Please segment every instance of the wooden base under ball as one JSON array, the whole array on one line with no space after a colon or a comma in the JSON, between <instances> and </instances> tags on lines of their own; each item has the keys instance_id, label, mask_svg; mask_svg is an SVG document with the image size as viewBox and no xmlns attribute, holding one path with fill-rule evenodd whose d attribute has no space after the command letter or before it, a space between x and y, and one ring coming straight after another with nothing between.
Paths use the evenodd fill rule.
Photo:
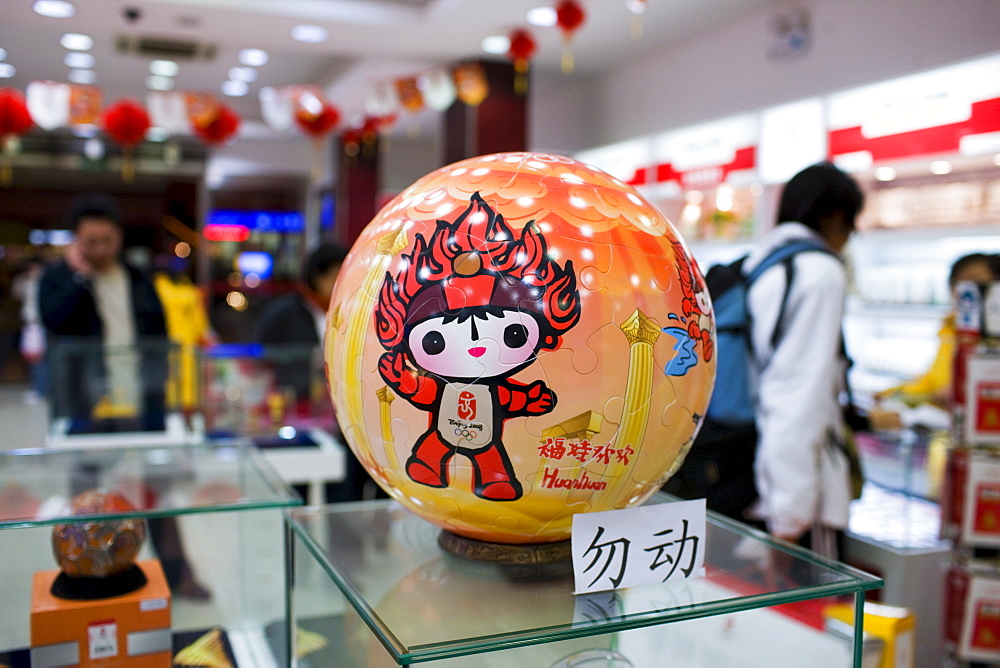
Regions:
<instances>
[{"instance_id":1,"label":"wooden base under ball","mask_svg":"<svg viewBox=\"0 0 1000 668\"><path fill-rule=\"evenodd\" d=\"M438 544L446 552L467 561L498 565L506 575L516 579L527 579L561 577L572 574L572 564L571 541L567 540L549 543L529 544L509 544L489 542L473 539L458 535L443 529L438 536Z\"/></svg>"}]
</instances>

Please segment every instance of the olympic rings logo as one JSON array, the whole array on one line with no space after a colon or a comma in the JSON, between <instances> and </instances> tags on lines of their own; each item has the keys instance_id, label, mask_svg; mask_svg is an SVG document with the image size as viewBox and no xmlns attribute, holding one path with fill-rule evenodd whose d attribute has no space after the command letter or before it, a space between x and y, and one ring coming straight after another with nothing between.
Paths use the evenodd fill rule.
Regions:
<instances>
[{"instance_id":1,"label":"olympic rings logo","mask_svg":"<svg viewBox=\"0 0 1000 668\"><path fill-rule=\"evenodd\" d=\"M470 441L474 440L479 434L479 432L475 430L464 429L460 428L454 428L454 435Z\"/></svg>"}]
</instances>

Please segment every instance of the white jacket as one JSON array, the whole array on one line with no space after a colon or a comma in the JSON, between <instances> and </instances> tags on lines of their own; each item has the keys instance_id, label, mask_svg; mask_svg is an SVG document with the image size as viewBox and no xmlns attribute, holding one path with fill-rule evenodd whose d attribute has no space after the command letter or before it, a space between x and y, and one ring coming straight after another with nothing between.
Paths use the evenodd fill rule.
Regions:
<instances>
[{"instance_id":1,"label":"white jacket","mask_svg":"<svg viewBox=\"0 0 1000 668\"><path fill-rule=\"evenodd\" d=\"M830 433L838 433L843 418L837 395L843 385L844 361L840 351L841 327L846 285L845 269L837 257L822 252L801 252L793 256L794 276L782 322L782 334L774 350L770 342L787 282L786 269L781 262L767 269L750 288L747 301L753 318L752 337L756 359L759 364L757 418L759 437L754 471L760 499L751 514L765 520L772 534L795 535L818 526L846 528L851 492L847 460L842 451L830 445ZM750 254L743 266L747 274L772 250L793 240L808 238L822 241L818 234L800 223L786 222L771 230Z\"/></svg>"}]
</instances>

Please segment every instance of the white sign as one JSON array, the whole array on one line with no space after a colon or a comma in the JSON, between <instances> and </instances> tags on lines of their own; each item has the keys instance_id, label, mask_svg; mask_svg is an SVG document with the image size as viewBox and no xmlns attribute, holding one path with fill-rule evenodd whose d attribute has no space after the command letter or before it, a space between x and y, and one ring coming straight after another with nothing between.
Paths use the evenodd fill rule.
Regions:
<instances>
[{"instance_id":1,"label":"white sign","mask_svg":"<svg viewBox=\"0 0 1000 668\"><path fill-rule=\"evenodd\" d=\"M93 622L88 625L88 657L93 660L112 658L118 656L117 635L117 626L114 620Z\"/></svg>"},{"instance_id":2,"label":"white sign","mask_svg":"<svg viewBox=\"0 0 1000 668\"><path fill-rule=\"evenodd\" d=\"M704 499L690 501L682 501L602 512L576 514L573 518L571 545L575 582L574 593L578 594L672 581L703 575L706 527L706 507Z\"/></svg>"}]
</instances>

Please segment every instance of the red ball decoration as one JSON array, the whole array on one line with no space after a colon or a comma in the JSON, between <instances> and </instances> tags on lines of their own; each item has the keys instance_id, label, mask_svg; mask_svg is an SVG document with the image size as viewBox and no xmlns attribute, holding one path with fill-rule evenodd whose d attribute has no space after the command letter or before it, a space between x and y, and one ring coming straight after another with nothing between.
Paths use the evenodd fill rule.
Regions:
<instances>
[{"instance_id":1,"label":"red ball decoration","mask_svg":"<svg viewBox=\"0 0 1000 668\"><path fill-rule=\"evenodd\" d=\"M318 113L312 113L301 107L295 114L295 120L300 129L307 134L313 137L318 138L323 136L330 132L340 121L340 112L336 107L323 101L322 107Z\"/></svg>"},{"instance_id":2,"label":"red ball decoration","mask_svg":"<svg viewBox=\"0 0 1000 668\"><path fill-rule=\"evenodd\" d=\"M537 45L530 32L524 29L516 29L511 34L509 39L510 43L508 55L514 63L517 71L526 71L528 61L533 57L537 49Z\"/></svg>"},{"instance_id":3,"label":"red ball decoration","mask_svg":"<svg viewBox=\"0 0 1000 668\"><path fill-rule=\"evenodd\" d=\"M209 145L225 143L237 133L241 122L241 117L227 105L219 104L217 113L213 119L206 123L193 125L194 131L201 141Z\"/></svg>"},{"instance_id":4,"label":"red ball decoration","mask_svg":"<svg viewBox=\"0 0 1000 668\"><path fill-rule=\"evenodd\" d=\"M107 108L102 117L103 130L117 143L127 147L136 145L142 141L151 124L150 118L146 111L137 101L130 99L123 99Z\"/></svg>"},{"instance_id":5,"label":"red ball decoration","mask_svg":"<svg viewBox=\"0 0 1000 668\"><path fill-rule=\"evenodd\" d=\"M0 137L11 135L20 135L32 127L33 123L24 97L17 89L7 88L0 88Z\"/></svg>"},{"instance_id":6,"label":"red ball decoration","mask_svg":"<svg viewBox=\"0 0 1000 668\"><path fill-rule=\"evenodd\" d=\"M585 13L580 3L575 0L562 0L556 7L557 25L568 38L574 32L583 24L585 17Z\"/></svg>"}]
</instances>

